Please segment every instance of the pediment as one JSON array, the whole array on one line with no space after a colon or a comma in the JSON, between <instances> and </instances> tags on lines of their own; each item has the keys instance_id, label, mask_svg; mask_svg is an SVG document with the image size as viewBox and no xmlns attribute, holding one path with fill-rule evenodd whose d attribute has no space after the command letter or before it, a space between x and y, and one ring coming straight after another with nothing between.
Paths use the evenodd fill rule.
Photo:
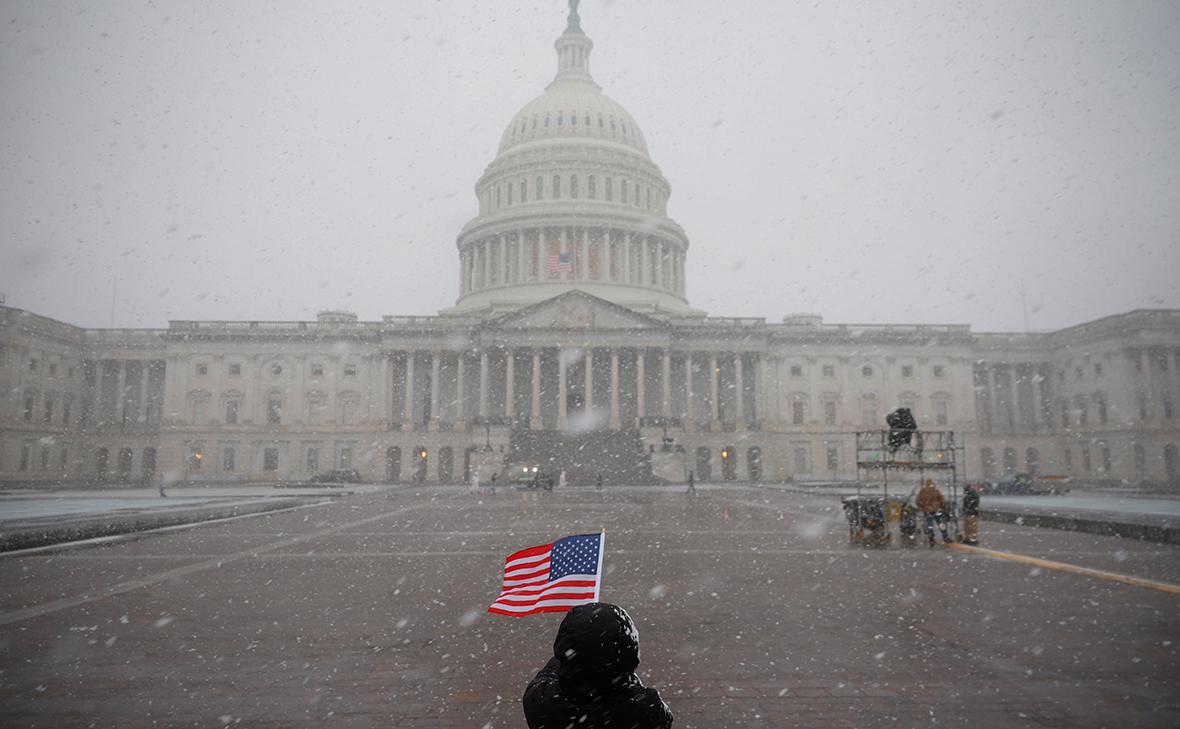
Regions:
<instances>
[{"instance_id":1,"label":"pediment","mask_svg":"<svg viewBox=\"0 0 1180 729\"><path fill-rule=\"evenodd\" d=\"M645 329L666 328L666 323L658 318L638 312L581 291L571 291L500 317L488 323L490 329L551 329L574 330L607 329Z\"/></svg>"}]
</instances>

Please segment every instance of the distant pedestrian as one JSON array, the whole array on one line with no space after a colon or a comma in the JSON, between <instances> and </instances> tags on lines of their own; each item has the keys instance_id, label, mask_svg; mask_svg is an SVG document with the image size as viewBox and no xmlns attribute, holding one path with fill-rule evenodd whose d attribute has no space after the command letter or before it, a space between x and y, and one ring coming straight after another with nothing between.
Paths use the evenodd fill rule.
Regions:
<instances>
[{"instance_id":1,"label":"distant pedestrian","mask_svg":"<svg viewBox=\"0 0 1180 729\"><path fill-rule=\"evenodd\" d=\"M490 490L493 497L496 493L497 479L498 474L494 472L491 476L490 483Z\"/></svg>"},{"instance_id":2,"label":"distant pedestrian","mask_svg":"<svg viewBox=\"0 0 1180 729\"><path fill-rule=\"evenodd\" d=\"M638 632L628 614L620 607L605 603L592 603L576 606L567 613L558 630L551 659L529 684L523 696L523 709L529 729L565 729L572 727L634 729L670 729L673 722L672 714L655 688L645 688L635 673L640 659Z\"/></svg>"},{"instance_id":3,"label":"distant pedestrian","mask_svg":"<svg viewBox=\"0 0 1180 729\"><path fill-rule=\"evenodd\" d=\"M964 543L971 545L978 545L978 533L980 506L980 486L976 484L970 484L965 487L963 502L964 528Z\"/></svg>"},{"instance_id":4,"label":"distant pedestrian","mask_svg":"<svg viewBox=\"0 0 1180 729\"><path fill-rule=\"evenodd\" d=\"M688 494L695 494L695 476L693 471L689 471L687 479Z\"/></svg>"},{"instance_id":5,"label":"distant pedestrian","mask_svg":"<svg viewBox=\"0 0 1180 729\"><path fill-rule=\"evenodd\" d=\"M567 486L567 478L565 470L560 470L557 486L560 489L565 489Z\"/></svg>"},{"instance_id":6,"label":"distant pedestrian","mask_svg":"<svg viewBox=\"0 0 1180 729\"><path fill-rule=\"evenodd\" d=\"M470 493L478 493L480 486L480 477L479 470L476 469L471 472L470 481Z\"/></svg>"},{"instance_id":7,"label":"distant pedestrian","mask_svg":"<svg viewBox=\"0 0 1180 729\"><path fill-rule=\"evenodd\" d=\"M930 548L935 545L934 527L937 523L944 544L949 542L948 534L944 516L945 499L932 480L927 480L917 494L916 501L919 508L923 513L925 518L925 528Z\"/></svg>"},{"instance_id":8,"label":"distant pedestrian","mask_svg":"<svg viewBox=\"0 0 1180 729\"><path fill-rule=\"evenodd\" d=\"M158 487L159 495L162 499L166 497L165 488L165 481L162 476L158 482Z\"/></svg>"}]
</instances>

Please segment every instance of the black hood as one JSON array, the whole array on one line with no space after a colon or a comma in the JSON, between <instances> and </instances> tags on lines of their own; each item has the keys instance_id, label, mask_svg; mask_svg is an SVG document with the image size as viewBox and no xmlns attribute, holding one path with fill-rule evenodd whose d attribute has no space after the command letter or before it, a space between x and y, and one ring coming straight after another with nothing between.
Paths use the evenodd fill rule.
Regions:
<instances>
[{"instance_id":1,"label":"black hood","mask_svg":"<svg viewBox=\"0 0 1180 729\"><path fill-rule=\"evenodd\" d=\"M583 692L621 687L631 678L640 661L639 637L638 632L626 611L616 605L604 603L591 603L575 607L567 613L559 628L554 647L554 655L561 665L558 674L561 685L568 690Z\"/></svg>"}]
</instances>

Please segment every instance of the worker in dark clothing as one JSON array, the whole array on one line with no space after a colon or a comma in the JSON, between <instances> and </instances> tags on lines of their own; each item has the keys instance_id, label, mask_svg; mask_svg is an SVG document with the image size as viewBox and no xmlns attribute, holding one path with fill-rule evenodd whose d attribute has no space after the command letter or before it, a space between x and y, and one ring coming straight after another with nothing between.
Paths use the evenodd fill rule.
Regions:
<instances>
[{"instance_id":1,"label":"worker in dark clothing","mask_svg":"<svg viewBox=\"0 0 1180 729\"><path fill-rule=\"evenodd\" d=\"M980 508L980 494L978 485L970 484L965 488L963 502L964 526L964 544L978 545L978 531Z\"/></svg>"},{"instance_id":2,"label":"worker in dark clothing","mask_svg":"<svg viewBox=\"0 0 1180 729\"><path fill-rule=\"evenodd\" d=\"M597 729L669 729L673 722L672 714L655 689L644 687L634 672L640 660L638 632L627 613L620 607L605 603L591 603L575 607L567 613L559 628L554 645L554 656L529 684L522 698L528 729L566 729L570 727L593 727Z\"/></svg>"}]
</instances>

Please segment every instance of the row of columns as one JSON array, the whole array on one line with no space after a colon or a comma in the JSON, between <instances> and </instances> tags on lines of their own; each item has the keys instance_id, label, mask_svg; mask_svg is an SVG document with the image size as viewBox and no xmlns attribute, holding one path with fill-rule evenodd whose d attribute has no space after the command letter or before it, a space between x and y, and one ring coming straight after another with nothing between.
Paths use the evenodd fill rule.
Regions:
<instances>
[{"instance_id":1,"label":"row of columns","mask_svg":"<svg viewBox=\"0 0 1180 729\"><path fill-rule=\"evenodd\" d=\"M1171 369L1171 376L1167 377L1160 387L1160 395L1171 403L1174 409L1180 401L1180 349L1144 347L1131 354L1138 357L1137 366L1138 373L1142 379L1137 385L1136 389L1139 396L1144 398L1146 419L1151 422L1158 415L1164 415L1162 406L1157 405L1156 385L1154 374L1154 364L1158 357L1163 363L1163 370ZM1172 418L1176 417L1173 410Z\"/></svg>"},{"instance_id":2,"label":"row of columns","mask_svg":"<svg viewBox=\"0 0 1180 729\"><path fill-rule=\"evenodd\" d=\"M610 348L610 388L609 421L611 428L622 428L620 401L620 348ZM404 352L406 366L403 388L403 431L413 431L415 350ZM542 429L541 398L541 349L532 349L530 427ZM710 430L721 430L718 354L708 353ZM429 399L431 415L428 430L439 430L439 414L441 350L430 350L431 373ZM568 368L566 360L557 350L557 410L558 429L568 427ZM736 429L744 430L746 422L743 362L742 353L733 353ZM481 350L479 354L478 417L486 422L489 417L490 370L488 350ZM666 419L672 418L671 368L672 352L663 348L661 358L660 416ZM640 419L646 415L646 347L624 348L636 352L636 411ZM513 348L506 348L504 418L515 418L515 357ZM693 368L686 362L685 369L686 417L683 427L686 431L694 430ZM592 347L584 353L584 397L587 404L593 403L595 353ZM466 359L461 353L457 358L456 400L463 403ZM389 381L393 353L385 357L385 377ZM465 423L461 414L455 424L457 430L463 429ZM696 353L686 352L686 357L690 358Z\"/></svg>"},{"instance_id":3,"label":"row of columns","mask_svg":"<svg viewBox=\"0 0 1180 729\"><path fill-rule=\"evenodd\" d=\"M90 424L101 425L146 423L150 418L148 385L153 364L153 360L94 360L95 385L90 396ZM128 413L127 369L129 363L134 361L140 365L139 394L134 413ZM108 415L103 408L106 393L105 374L107 363L113 363L117 369L113 412ZM163 365L157 361L156 366Z\"/></svg>"},{"instance_id":4,"label":"row of columns","mask_svg":"<svg viewBox=\"0 0 1180 729\"><path fill-rule=\"evenodd\" d=\"M623 231L622 241L617 240L610 229L604 229L599 243L600 257L599 276L591 279L589 261L591 243L590 228L561 226L558 239L561 253L570 255L576 262L571 271L559 273L555 281L599 281L626 283L663 289L679 295L684 293L684 253L677 245L646 235ZM541 228L502 234L467 244L461 255L461 287L464 294L495 286L548 280L545 263L549 241ZM615 278L614 243L620 243L619 277Z\"/></svg>"},{"instance_id":5,"label":"row of columns","mask_svg":"<svg viewBox=\"0 0 1180 729\"><path fill-rule=\"evenodd\" d=\"M1022 401L1019 392L1020 379L1018 375L1019 364L1009 364L1003 365L1005 372L1004 384L1008 393L1007 402L1001 403L999 393L996 364L981 364L985 372L986 398L990 422L986 424L991 431L1012 430L1019 430L1022 424L1034 431L1046 424L1046 419L1052 416L1045 412L1046 390L1049 374L1043 365L1032 363L1028 364L1028 369L1032 402L1029 410L1032 422L1022 423L1021 410Z\"/></svg>"}]
</instances>

